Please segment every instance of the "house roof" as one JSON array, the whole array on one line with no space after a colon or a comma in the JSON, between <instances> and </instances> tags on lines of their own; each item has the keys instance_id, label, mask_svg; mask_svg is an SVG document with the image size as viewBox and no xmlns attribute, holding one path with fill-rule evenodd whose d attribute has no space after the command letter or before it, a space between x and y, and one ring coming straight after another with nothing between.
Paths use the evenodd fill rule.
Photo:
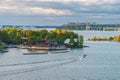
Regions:
<instances>
[{"instance_id":1,"label":"house roof","mask_svg":"<svg viewBox=\"0 0 120 80\"><path fill-rule=\"evenodd\" d=\"M63 42L65 43L69 43L70 41L70 39L67 39ZM75 42L77 42L77 39L74 39Z\"/></svg>"}]
</instances>

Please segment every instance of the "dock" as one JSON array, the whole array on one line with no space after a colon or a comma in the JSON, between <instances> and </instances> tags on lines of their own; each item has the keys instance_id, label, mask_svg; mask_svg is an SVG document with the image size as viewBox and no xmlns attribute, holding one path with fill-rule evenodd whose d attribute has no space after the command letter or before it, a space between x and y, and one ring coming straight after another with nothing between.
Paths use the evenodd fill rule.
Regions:
<instances>
[{"instance_id":1,"label":"dock","mask_svg":"<svg viewBox=\"0 0 120 80\"><path fill-rule=\"evenodd\" d=\"M44 54L48 54L48 52L36 52L38 53L34 52L36 53L30 52L28 53L23 53L23 55L33 55Z\"/></svg>"}]
</instances>

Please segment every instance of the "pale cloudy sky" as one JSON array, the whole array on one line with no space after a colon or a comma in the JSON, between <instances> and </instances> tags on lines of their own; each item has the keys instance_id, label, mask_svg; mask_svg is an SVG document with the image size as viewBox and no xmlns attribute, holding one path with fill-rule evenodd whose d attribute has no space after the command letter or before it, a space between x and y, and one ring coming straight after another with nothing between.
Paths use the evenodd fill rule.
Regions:
<instances>
[{"instance_id":1,"label":"pale cloudy sky","mask_svg":"<svg viewBox=\"0 0 120 80\"><path fill-rule=\"evenodd\" d=\"M106 23L120 23L120 0L1 0L0 3L0 24L12 24L17 25L15 24L22 25L61 25L68 22L89 22Z\"/></svg>"}]
</instances>

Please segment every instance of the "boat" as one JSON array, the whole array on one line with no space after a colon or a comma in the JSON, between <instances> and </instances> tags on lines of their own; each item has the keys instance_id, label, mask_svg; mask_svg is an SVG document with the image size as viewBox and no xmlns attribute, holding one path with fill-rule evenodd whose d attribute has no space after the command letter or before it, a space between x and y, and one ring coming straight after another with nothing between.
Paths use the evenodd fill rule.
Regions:
<instances>
[{"instance_id":1,"label":"boat","mask_svg":"<svg viewBox=\"0 0 120 80\"><path fill-rule=\"evenodd\" d=\"M84 53L83 58L86 58L88 56L85 54Z\"/></svg>"}]
</instances>

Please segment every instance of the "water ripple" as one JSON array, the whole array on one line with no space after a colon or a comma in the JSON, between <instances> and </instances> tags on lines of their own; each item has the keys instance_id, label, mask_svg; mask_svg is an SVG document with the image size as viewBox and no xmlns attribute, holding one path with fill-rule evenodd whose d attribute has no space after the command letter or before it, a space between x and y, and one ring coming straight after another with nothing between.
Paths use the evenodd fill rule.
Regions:
<instances>
[{"instance_id":1,"label":"water ripple","mask_svg":"<svg viewBox=\"0 0 120 80\"><path fill-rule=\"evenodd\" d=\"M0 71L0 77L3 77L9 75L14 75L22 73L30 72L33 71L46 69L55 67L67 64L77 61L80 59L82 59L82 57L80 56L77 57L65 59L61 59L48 61L35 62L27 63L14 64L4 65L0 65L0 67L14 66L23 65L31 64L35 64L43 63L44 65L45 66L41 65L36 66L38 65L34 66L36 65L33 66L35 67L31 66L33 67L28 66L27 68L20 69L8 70ZM45 64L46 63L48 64Z\"/></svg>"}]
</instances>

